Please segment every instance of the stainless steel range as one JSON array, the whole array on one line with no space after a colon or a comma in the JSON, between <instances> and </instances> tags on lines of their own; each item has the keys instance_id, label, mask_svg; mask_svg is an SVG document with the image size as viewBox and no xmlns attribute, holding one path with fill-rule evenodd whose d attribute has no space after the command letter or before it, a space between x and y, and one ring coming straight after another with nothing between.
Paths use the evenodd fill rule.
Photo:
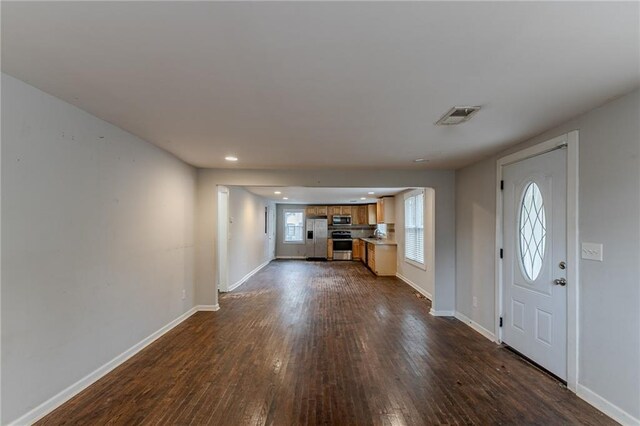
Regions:
<instances>
[{"instance_id":1,"label":"stainless steel range","mask_svg":"<svg viewBox=\"0 0 640 426\"><path fill-rule=\"evenodd\" d=\"M333 260L352 260L352 254L353 240L350 231L333 231L331 234L333 242Z\"/></svg>"}]
</instances>

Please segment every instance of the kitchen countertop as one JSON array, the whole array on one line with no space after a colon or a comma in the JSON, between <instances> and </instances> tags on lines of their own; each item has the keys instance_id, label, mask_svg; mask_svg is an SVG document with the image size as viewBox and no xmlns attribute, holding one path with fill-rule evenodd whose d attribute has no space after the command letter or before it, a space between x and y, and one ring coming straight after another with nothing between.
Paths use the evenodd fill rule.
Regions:
<instances>
[{"instance_id":1,"label":"kitchen countertop","mask_svg":"<svg viewBox=\"0 0 640 426\"><path fill-rule=\"evenodd\" d=\"M362 240L368 243L370 243L376 245L397 245L397 242L392 240L385 239L365 238L359 238Z\"/></svg>"}]
</instances>

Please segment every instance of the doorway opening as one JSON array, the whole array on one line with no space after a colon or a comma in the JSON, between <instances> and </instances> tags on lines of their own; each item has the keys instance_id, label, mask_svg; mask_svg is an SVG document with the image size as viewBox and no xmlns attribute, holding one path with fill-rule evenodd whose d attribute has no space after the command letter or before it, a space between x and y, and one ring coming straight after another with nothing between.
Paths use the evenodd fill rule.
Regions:
<instances>
[{"instance_id":1,"label":"doorway opening","mask_svg":"<svg viewBox=\"0 0 640 426\"><path fill-rule=\"evenodd\" d=\"M217 259L218 265L218 290L222 292L232 291L274 259L298 260L315 259L326 259L333 262L359 262L352 266L365 268L377 276L396 276L433 302L435 291L435 190L431 188L410 187L388 188L358 187L354 188L334 187L254 186L224 185L218 187ZM434 316L444 314L431 309Z\"/></svg>"}]
</instances>

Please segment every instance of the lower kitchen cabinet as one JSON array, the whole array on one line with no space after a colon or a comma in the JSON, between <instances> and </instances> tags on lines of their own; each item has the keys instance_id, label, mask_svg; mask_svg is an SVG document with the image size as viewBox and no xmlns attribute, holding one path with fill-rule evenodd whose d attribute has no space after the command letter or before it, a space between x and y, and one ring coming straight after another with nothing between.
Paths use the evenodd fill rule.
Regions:
<instances>
[{"instance_id":1,"label":"lower kitchen cabinet","mask_svg":"<svg viewBox=\"0 0 640 426\"><path fill-rule=\"evenodd\" d=\"M397 271L396 267L397 257L397 246L388 244L380 244L366 243L367 251L367 265L377 276L395 276Z\"/></svg>"},{"instance_id":2,"label":"lower kitchen cabinet","mask_svg":"<svg viewBox=\"0 0 640 426\"><path fill-rule=\"evenodd\" d=\"M357 239L353 241L352 248L352 259L355 260L360 260L362 257L362 244L363 244L362 240L358 239Z\"/></svg>"}]
</instances>

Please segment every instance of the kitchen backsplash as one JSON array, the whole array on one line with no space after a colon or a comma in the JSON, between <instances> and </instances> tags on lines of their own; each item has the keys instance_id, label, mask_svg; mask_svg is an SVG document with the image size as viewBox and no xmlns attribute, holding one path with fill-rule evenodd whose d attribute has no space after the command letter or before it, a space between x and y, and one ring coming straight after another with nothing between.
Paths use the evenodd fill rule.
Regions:
<instances>
[{"instance_id":1,"label":"kitchen backsplash","mask_svg":"<svg viewBox=\"0 0 640 426\"><path fill-rule=\"evenodd\" d=\"M395 233L394 224L379 224L377 225L353 225L347 226L343 225L339 226L329 226L328 228L330 236L331 231L340 230L350 231L353 238L361 238L372 237L377 227L380 231L386 234L386 238L391 240L395 240Z\"/></svg>"},{"instance_id":2,"label":"kitchen backsplash","mask_svg":"<svg viewBox=\"0 0 640 426\"><path fill-rule=\"evenodd\" d=\"M367 237L372 236L376 228L376 225L345 225L333 226L328 226L329 235L333 231L350 231L353 238L363 238Z\"/></svg>"},{"instance_id":3,"label":"kitchen backsplash","mask_svg":"<svg viewBox=\"0 0 640 426\"><path fill-rule=\"evenodd\" d=\"M378 223L377 228L385 237L387 239L391 240L395 240L395 228L394 224L379 224Z\"/></svg>"}]
</instances>

